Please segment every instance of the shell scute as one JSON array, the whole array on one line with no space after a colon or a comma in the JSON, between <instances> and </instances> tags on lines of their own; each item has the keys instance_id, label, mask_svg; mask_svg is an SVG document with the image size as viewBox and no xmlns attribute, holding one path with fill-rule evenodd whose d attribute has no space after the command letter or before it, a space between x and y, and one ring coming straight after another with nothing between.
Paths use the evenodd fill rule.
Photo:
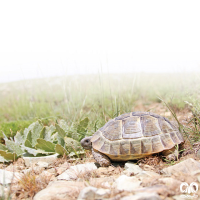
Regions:
<instances>
[{"instance_id":1,"label":"shell scute","mask_svg":"<svg viewBox=\"0 0 200 200\"><path fill-rule=\"evenodd\" d=\"M159 121L160 127L163 133L169 133L174 131L174 129L172 127L171 123L167 121L163 118L160 118Z\"/></svg>"},{"instance_id":2,"label":"shell scute","mask_svg":"<svg viewBox=\"0 0 200 200\"><path fill-rule=\"evenodd\" d=\"M161 134L161 130L158 122L158 119L154 117L147 115L149 116L142 116L141 119L141 123L143 131L143 135L146 137L150 137L156 135Z\"/></svg>"},{"instance_id":3,"label":"shell scute","mask_svg":"<svg viewBox=\"0 0 200 200\"><path fill-rule=\"evenodd\" d=\"M130 155L130 141L128 140L124 140L120 142L120 155Z\"/></svg>"},{"instance_id":4,"label":"shell scute","mask_svg":"<svg viewBox=\"0 0 200 200\"><path fill-rule=\"evenodd\" d=\"M165 149L169 149L173 147L175 144L171 138L170 134L168 133L164 133L160 135L161 140Z\"/></svg>"},{"instance_id":5,"label":"shell scute","mask_svg":"<svg viewBox=\"0 0 200 200\"><path fill-rule=\"evenodd\" d=\"M97 140L93 141L92 144L93 148L97 150L100 150L104 143L105 139L105 137L104 139L101 135Z\"/></svg>"},{"instance_id":6,"label":"shell scute","mask_svg":"<svg viewBox=\"0 0 200 200\"><path fill-rule=\"evenodd\" d=\"M151 138L143 138L141 141L141 147L142 153L147 154L153 153L152 152L152 143Z\"/></svg>"},{"instance_id":7,"label":"shell scute","mask_svg":"<svg viewBox=\"0 0 200 200\"><path fill-rule=\"evenodd\" d=\"M109 155L119 156L120 146L120 142L118 141L113 141L115 142L111 142L110 146L110 150Z\"/></svg>"},{"instance_id":8,"label":"shell scute","mask_svg":"<svg viewBox=\"0 0 200 200\"><path fill-rule=\"evenodd\" d=\"M116 121L112 120L114 121L110 121L109 123L110 124L106 126L102 129L101 129L103 136L107 139L112 141L114 140L118 140L122 138L122 121L118 120Z\"/></svg>"},{"instance_id":9,"label":"shell scute","mask_svg":"<svg viewBox=\"0 0 200 200\"><path fill-rule=\"evenodd\" d=\"M139 139L135 140L130 140L130 154L133 155L141 154L141 140Z\"/></svg>"},{"instance_id":10,"label":"shell scute","mask_svg":"<svg viewBox=\"0 0 200 200\"><path fill-rule=\"evenodd\" d=\"M140 120L140 118L136 116L132 116L134 117L130 117L122 121L122 137L125 139L134 139L139 138L143 136L142 134L142 130Z\"/></svg>"},{"instance_id":11,"label":"shell scute","mask_svg":"<svg viewBox=\"0 0 200 200\"><path fill-rule=\"evenodd\" d=\"M142 112L138 111L140 112L132 112L132 116L138 116L138 117L142 116L149 115L149 112Z\"/></svg>"},{"instance_id":12,"label":"shell scute","mask_svg":"<svg viewBox=\"0 0 200 200\"><path fill-rule=\"evenodd\" d=\"M124 114L123 114L115 118L115 120L122 120L131 116L131 113L126 113Z\"/></svg>"},{"instance_id":13,"label":"shell scute","mask_svg":"<svg viewBox=\"0 0 200 200\"><path fill-rule=\"evenodd\" d=\"M107 154L110 152L110 142L106 140L105 139L104 143L100 149L101 152Z\"/></svg>"},{"instance_id":14,"label":"shell scute","mask_svg":"<svg viewBox=\"0 0 200 200\"><path fill-rule=\"evenodd\" d=\"M163 144L159 135L155 136L154 136L151 138L152 142L152 152L155 153L162 151L164 148Z\"/></svg>"}]
</instances>

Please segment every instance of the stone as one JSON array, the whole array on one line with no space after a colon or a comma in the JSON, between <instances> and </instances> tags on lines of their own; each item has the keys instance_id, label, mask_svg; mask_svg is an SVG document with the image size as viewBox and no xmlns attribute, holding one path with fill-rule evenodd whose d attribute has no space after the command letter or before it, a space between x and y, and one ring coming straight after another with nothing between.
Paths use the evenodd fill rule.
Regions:
<instances>
[{"instance_id":1,"label":"stone","mask_svg":"<svg viewBox=\"0 0 200 200\"><path fill-rule=\"evenodd\" d=\"M124 169L129 172L132 173L134 173L134 175L139 173L140 172L144 171L139 167L139 166L132 162L129 161L125 163Z\"/></svg>"},{"instance_id":2,"label":"stone","mask_svg":"<svg viewBox=\"0 0 200 200\"><path fill-rule=\"evenodd\" d=\"M89 183L90 186L97 187L110 188L114 187L115 178L111 176L107 177L103 177L95 178L90 178Z\"/></svg>"},{"instance_id":3,"label":"stone","mask_svg":"<svg viewBox=\"0 0 200 200\"><path fill-rule=\"evenodd\" d=\"M160 178L157 180L164 182L162 183L166 183L164 184L171 187L175 187L174 188L178 186L179 188L182 182L176 179L170 177L166 177L164 178Z\"/></svg>"},{"instance_id":4,"label":"stone","mask_svg":"<svg viewBox=\"0 0 200 200\"><path fill-rule=\"evenodd\" d=\"M146 165L143 166L143 170L148 171L154 171L154 167L146 164Z\"/></svg>"},{"instance_id":5,"label":"stone","mask_svg":"<svg viewBox=\"0 0 200 200\"><path fill-rule=\"evenodd\" d=\"M134 177L130 177L125 175L121 175L120 177L116 179L116 186L118 190L133 191L135 189L140 188L140 183L141 185L142 181L139 181L136 177L132 176Z\"/></svg>"},{"instance_id":6,"label":"stone","mask_svg":"<svg viewBox=\"0 0 200 200\"><path fill-rule=\"evenodd\" d=\"M34 167L32 167L21 171L25 174L29 172L34 171L34 172L39 174L40 173L45 169L38 166Z\"/></svg>"},{"instance_id":7,"label":"stone","mask_svg":"<svg viewBox=\"0 0 200 200\"><path fill-rule=\"evenodd\" d=\"M50 172L46 171L44 171L39 175L51 178L53 176Z\"/></svg>"},{"instance_id":8,"label":"stone","mask_svg":"<svg viewBox=\"0 0 200 200\"><path fill-rule=\"evenodd\" d=\"M174 198L172 199L177 200L184 200L183 196L181 195L176 195L172 197ZM189 199L189 198L188 197L188 199Z\"/></svg>"},{"instance_id":9,"label":"stone","mask_svg":"<svg viewBox=\"0 0 200 200\"><path fill-rule=\"evenodd\" d=\"M47 187L39 192L34 196L33 200L46 200L50 199L63 200L68 200L77 199L78 196L80 192L84 187L84 183L83 182L65 181L54 181L56 182L51 182Z\"/></svg>"},{"instance_id":10,"label":"stone","mask_svg":"<svg viewBox=\"0 0 200 200\"><path fill-rule=\"evenodd\" d=\"M200 170L197 170L193 172L192 175L197 177L198 182L200 182Z\"/></svg>"},{"instance_id":11,"label":"stone","mask_svg":"<svg viewBox=\"0 0 200 200\"><path fill-rule=\"evenodd\" d=\"M41 161L41 162L45 162L49 164L51 164L55 162L56 161L59 154L55 154L47 156L37 157L26 157L25 153L24 156L22 158L24 159L25 163L26 166L28 167L32 166Z\"/></svg>"},{"instance_id":12,"label":"stone","mask_svg":"<svg viewBox=\"0 0 200 200\"><path fill-rule=\"evenodd\" d=\"M200 160L200 149L199 149L196 154L197 158L199 158Z\"/></svg>"},{"instance_id":13,"label":"stone","mask_svg":"<svg viewBox=\"0 0 200 200\"><path fill-rule=\"evenodd\" d=\"M143 171L139 173L134 177L136 177L140 180L142 181L147 178L156 178L160 177L160 175L152 171Z\"/></svg>"},{"instance_id":14,"label":"stone","mask_svg":"<svg viewBox=\"0 0 200 200\"><path fill-rule=\"evenodd\" d=\"M56 167L57 174L59 174L59 175L63 173L65 171L70 168L70 164L67 162L64 163L58 167Z\"/></svg>"},{"instance_id":15,"label":"stone","mask_svg":"<svg viewBox=\"0 0 200 200\"><path fill-rule=\"evenodd\" d=\"M20 179L21 174L17 172L12 172L5 170L0 169L0 184L8 184L16 182Z\"/></svg>"},{"instance_id":16,"label":"stone","mask_svg":"<svg viewBox=\"0 0 200 200\"><path fill-rule=\"evenodd\" d=\"M159 196L158 194L154 193L148 193L142 192L144 193L138 193L134 195L128 196L121 198L121 200L162 200Z\"/></svg>"},{"instance_id":17,"label":"stone","mask_svg":"<svg viewBox=\"0 0 200 200\"><path fill-rule=\"evenodd\" d=\"M47 168L49 165L49 163L41 161L40 161L36 163L37 166L43 168Z\"/></svg>"},{"instance_id":18,"label":"stone","mask_svg":"<svg viewBox=\"0 0 200 200\"><path fill-rule=\"evenodd\" d=\"M93 163L88 163L84 164L80 164L73 166L72 166L56 178L59 180L75 180L81 176L81 174L85 174L84 173L93 171L97 169L96 165Z\"/></svg>"},{"instance_id":19,"label":"stone","mask_svg":"<svg viewBox=\"0 0 200 200\"><path fill-rule=\"evenodd\" d=\"M110 193L110 190L108 189L97 188L89 186L89 187L84 188L80 193L78 199L79 200L90 200L101 199L108 198Z\"/></svg>"},{"instance_id":20,"label":"stone","mask_svg":"<svg viewBox=\"0 0 200 200\"><path fill-rule=\"evenodd\" d=\"M55 168L51 168L47 170L48 172L54 175L58 174L57 173Z\"/></svg>"},{"instance_id":21,"label":"stone","mask_svg":"<svg viewBox=\"0 0 200 200\"><path fill-rule=\"evenodd\" d=\"M167 194L169 191L167 187L168 186L162 185L152 185L154 186L140 188L133 190L134 192L139 193L154 193L163 194Z\"/></svg>"},{"instance_id":22,"label":"stone","mask_svg":"<svg viewBox=\"0 0 200 200\"><path fill-rule=\"evenodd\" d=\"M162 172L163 173L166 175L170 176L174 174L174 175L178 175L185 174L190 175L195 171L200 170L200 162L197 161L192 158L189 158L179 163L169 167L163 169Z\"/></svg>"}]
</instances>

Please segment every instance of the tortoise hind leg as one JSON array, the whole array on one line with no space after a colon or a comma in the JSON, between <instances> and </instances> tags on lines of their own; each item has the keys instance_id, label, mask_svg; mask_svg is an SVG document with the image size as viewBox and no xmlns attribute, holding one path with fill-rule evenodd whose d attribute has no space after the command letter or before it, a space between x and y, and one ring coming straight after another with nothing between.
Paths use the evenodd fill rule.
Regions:
<instances>
[{"instance_id":1,"label":"tortoise hind leg","mask_svg":"<svg viewBox=\"0 0 200 200\"><path fill-rule=\"evenodd\" d=\"M109 157L97 151L92 148L92 153L94 158L97 162L98 163L99 163L101 167L106 167L111 165L111 161L110 161Z\"/></svg>"},{"instance_id":2,"label":"tortoise hind leg","mask_svg":"<svg viewBox=\"0 0 200 200\"><path fill-rule=\"evenodd\" d=\"M164 150L162 153L162 155L166 157L167 160L172 161L176 161L178 156L178 151L174 148L176 147L173 148L168 150Z\"/></svg>"}]
</instances>

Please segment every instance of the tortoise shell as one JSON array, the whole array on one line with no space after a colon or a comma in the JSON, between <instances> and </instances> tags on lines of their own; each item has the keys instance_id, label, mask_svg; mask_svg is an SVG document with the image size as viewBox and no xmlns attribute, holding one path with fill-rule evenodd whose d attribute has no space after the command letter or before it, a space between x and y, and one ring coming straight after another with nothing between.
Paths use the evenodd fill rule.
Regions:
<instances>
[{"instance_id":1,"label":"tortoise shell","mask_svg":"<svg viewBox=\"0 0 200 200\"><path fill-rule=\"evenodd\" d=\"M166 118L156 114L148 112L131 112L119 116L113 119L108 122L93 135L91 140L93 148L98 151L108 156L111 160L118 161L123 161L136 159L140 158L156 153L173 148L177 144L184 142L183 137L176 127Z\"/></svg>"}]
</instances>

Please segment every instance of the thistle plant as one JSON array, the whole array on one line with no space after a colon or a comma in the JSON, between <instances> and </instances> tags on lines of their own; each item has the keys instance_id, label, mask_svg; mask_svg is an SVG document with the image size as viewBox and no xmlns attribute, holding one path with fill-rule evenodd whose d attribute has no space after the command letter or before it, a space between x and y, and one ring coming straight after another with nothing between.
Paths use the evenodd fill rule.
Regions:
<instances>
[{"instance_id":1,"label":"thistle plant","mask_svg":"<svg viewBox=\"0 0 200 200\"><path fill-rule=\"evenodd\" d=\"M63 156L64 154L70 156L75 156L73 155L79 156L79 154L84 154L84 151L81 146L79 141L87 134L87 128L89 120L90 119L86 118L79 122L79 123L75 129L71 130L70 129L67 124L64 120L60 120L59 122L54 125L44 126L40 120L33 123L27 128L25 128L24 132L19 132L12 138L7 138L3 132L5 144L0 144L0 162L7 162L15 160L19 157L24 155L33 157L34 156L44 156L54 154L56 153Z\"/></svg>"}]
</instances>

